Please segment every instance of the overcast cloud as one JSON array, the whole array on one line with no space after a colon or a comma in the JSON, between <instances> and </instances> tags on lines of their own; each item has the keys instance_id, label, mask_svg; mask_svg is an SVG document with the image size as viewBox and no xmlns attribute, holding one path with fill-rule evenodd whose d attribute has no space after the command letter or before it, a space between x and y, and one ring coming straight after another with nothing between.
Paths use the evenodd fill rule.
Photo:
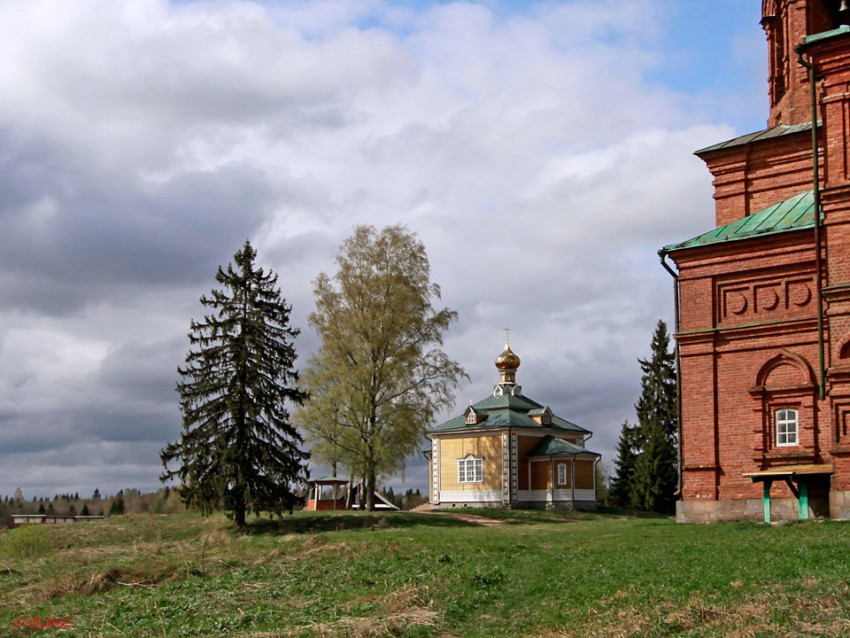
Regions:
<instances>
[{"instance_id":1,"label":"overcast cloud","mask_svg":"<svg viewBox=\"0 0 850 638\"><path fill-rule=\"evenodd\" d=\"M181 432L175 384L190 318L200 316L199 296L213 287L215 268L229 261L247 237L257 246L260 264L274 268L302 334L297 343L300 368L317 344L304 319L312 307L312 281L320 271L332 272L334 253L356 223L405 224L425 243L445 304L461 313L444 347L472 376L456 397L458 409L490 392L507 325L523 363L517 377L528 395L596 433L588 445L611 463L621 422L632 417L641 374L638 367L658 318L672 322L672 280L658 265L657 248L709 229L713 222L710 176L691 151L746 131L764 88L758 6L742 10L740 0L720 0L711 18L729 27L718 35L693 23L700 10L678 0L569 0L535 3L332 0L266 2L131 0L0 0L0 384L0 495L21 486L26 496L158 488L159 449ZM425 487L421 464L413 463L407 485ZM742 69L729 81L717 69Z\"/></svg>"}]
</instances>

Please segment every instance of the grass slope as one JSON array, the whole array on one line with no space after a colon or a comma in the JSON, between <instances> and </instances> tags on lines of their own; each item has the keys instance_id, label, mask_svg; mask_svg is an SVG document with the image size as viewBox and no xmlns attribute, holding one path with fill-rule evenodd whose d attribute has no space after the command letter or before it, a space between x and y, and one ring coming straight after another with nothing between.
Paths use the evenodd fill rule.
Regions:
<instances>
[{"instance_id":1,"label":"grass slope","mask_svg":"<svg viewBox=\"0 0 850 638\"><path fill-rule=\"evenodd\" d=\"M25 528L0 535L0 635L137 636L331 637L592 637L720 636L749 637L850 636L850 523L818 522L773 527L750 524L679 526L666 519L640 519L552 512L494 512L508 523L497 527L474 526L442 516L422 514L297 514L280 522L254 521L249 534L235 534L222 516L204 518L196 515L114 517L98 523ZM71 629L15 629L14 618L71 617Z\"/></svg>"}]
</instances>

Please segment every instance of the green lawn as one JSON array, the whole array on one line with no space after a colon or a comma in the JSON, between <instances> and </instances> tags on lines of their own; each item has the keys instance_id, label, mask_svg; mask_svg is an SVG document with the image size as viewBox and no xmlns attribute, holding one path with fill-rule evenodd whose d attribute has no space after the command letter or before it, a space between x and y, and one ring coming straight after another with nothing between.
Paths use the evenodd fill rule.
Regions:
<instances>
[{"instance_id":1,"label":"green lawn","mask_svg":"<svg viewBox=\"0 0 850 638\"><path fill-rule=\"evenodd\" d=\"M680 526L669 520L551 512L497 512L504 526L480 527L429 514L297 514L280 522L254 520L249 534L236 534L222 515L206 518L197 515L115 517L96 523L23 529L0 534L0 635L120 636L369 637L581 637L720 636L751 637L850 636L850 523L815 522L774 527L751 524ZM71 629L15 629L15 618L71 618Z\"/></svg>"}]
</instances>

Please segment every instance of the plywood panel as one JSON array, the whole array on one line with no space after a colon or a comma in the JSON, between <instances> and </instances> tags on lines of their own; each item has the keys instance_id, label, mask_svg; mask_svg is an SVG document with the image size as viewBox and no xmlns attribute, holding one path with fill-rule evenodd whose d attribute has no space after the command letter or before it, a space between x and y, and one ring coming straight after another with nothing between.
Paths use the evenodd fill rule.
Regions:
<instances>
[{"instance_id":1,"label":"plywood panel","mask_svg":"<svg viewBox=\"0 0 850 638\"><path fill-rule=\"evenodd\" d=\"M594 467L594 461L589 461L576 460L576 489L593 489Z\"/></svg>"},{"instance_id":2,"label":"plywood panel","mask_svg":"<svg viewBox=\"0 0 850 638\"><path fill-rule=\"evenodd\" d=\"M529 485L529 462L526 458L527 454L535 447L540 444L542 437L538 436L525 436L519 435L517 439L518 465L518 489L523 490L533 489Z\"/></svg>"},{"instance_id":3,"label":"plywood panel","mask_svg":"<svg viewBox=\"0 0 850 638\"><path fill-rule=\"evenodd\" d=\"M551 486L551 468L548 459L544 461L531 462L531 489L534 490L549 489Z\"/></svg>"}]
</instances>

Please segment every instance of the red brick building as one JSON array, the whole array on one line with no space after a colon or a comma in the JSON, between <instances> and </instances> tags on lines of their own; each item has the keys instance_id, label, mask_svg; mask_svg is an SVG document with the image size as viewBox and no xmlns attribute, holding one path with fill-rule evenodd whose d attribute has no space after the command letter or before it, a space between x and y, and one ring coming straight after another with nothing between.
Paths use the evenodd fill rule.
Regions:
<instances>
[{"instance_id":1,"label":"red brick building","mask_svg":"<svg viewBox=\"0 0 850 638\"><path fill-rule=\"evenodd\" d=\"M677 268L677 342L680 356L681 420L681 499L676 512L680 522L732 519L793 519L819 515L850 519L850 25L850 3L839 0L763 0L763 25L768 43L770 112L767 129L697 151L715 180L716 229L659 251L666 266L672 260Z\"/></svg>"}]
</instances>

